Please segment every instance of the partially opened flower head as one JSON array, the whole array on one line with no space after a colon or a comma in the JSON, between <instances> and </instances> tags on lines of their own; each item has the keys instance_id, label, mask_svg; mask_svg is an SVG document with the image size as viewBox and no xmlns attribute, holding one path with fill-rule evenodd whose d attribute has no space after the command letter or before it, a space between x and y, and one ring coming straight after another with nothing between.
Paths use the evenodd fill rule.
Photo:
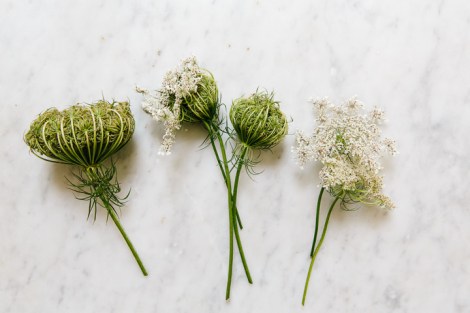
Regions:
<instances>
[{"instance_id":1,"label":"partially opened flower head","mask_svg":"<svg viewBox=\"0 0 470 313\"><path fill-rule=\"evenodd\" d=\"M219 104L219 100L218 87L212 74L208 71L200 67L194 57L191 57L183 60L177 68L166 73L160 89L158 90L156 95L152 95L148 91L138 88L137 91L144 94L145 98L142 104L143 109L148 113L157 121L164 122L165 128L165 133L160 153L169 154L175 139L175 134L176 130L181 129L181 122L198 122L211 121L216 117Z\"/></svg>"},{"instance_id":2,"label":"partially opened flower head","mask_svg":"<svg viewBox=\"0 0 470 313\"><path fill-rule=\"evenodd\" d=\"M284 138L288 131L288 123L285 115L280 109L278 102L273 99L274 95L271 93L257 91L249 97L244 97L234 100L230 110L230 119L239 140L242 144L250 148L257 149L270 149L278 144Z\"/></svg>"},{"instance_id":3,"label":"partially opened flower head","mask_svg":"<svg viewBox=\"0 0 470 313\"><path fill-rule=\"evenodd\" d=\"M219 101L218 88L213 75L207 70L200 69L200 78L196 92L193 92L184 97L181 106L185 121L192 122L211 121L214 117L216 115Z\"/></svg>"},{"instance_id":4,"label":"partially opened flower head","mask_svg":"<svg viewBox=\"0 0 470 313\"><path fill-rule=\"evenodd\" d=\"M350 203L358 202L377 205L390 209L394 206L391 200L382 193L383 179L380 174L381 168L380 159L384 153L396 154L394 141L390 139L382 139L381 132L379 125L383 118L383 111L375 109L367 114L363 113L362 104L355 99L349 100L345 104L337 106L329 103L325 98L314 102L318 125L310 138L302 133L297 133L297 157L301 165L312 159L320 161L323 165L320 174L321 184L334 196L341 196L343 207Z\"/></svg>"},{"instance_id":5,"label":"partially opened flower head","mask_svg":"<svg viewBox=\"0 0 470 313\"><path fill-rule=\"evenodd\" d=\"M32 123L24 138L33 153L43 159L54 162L81 165L86 167L99 164L125 146L133 135L135 124L128 102L109 102L101 100L90 105L86 104L78 104L61 111L51 108L39 115Z\"/></svg>"}]
</instances>

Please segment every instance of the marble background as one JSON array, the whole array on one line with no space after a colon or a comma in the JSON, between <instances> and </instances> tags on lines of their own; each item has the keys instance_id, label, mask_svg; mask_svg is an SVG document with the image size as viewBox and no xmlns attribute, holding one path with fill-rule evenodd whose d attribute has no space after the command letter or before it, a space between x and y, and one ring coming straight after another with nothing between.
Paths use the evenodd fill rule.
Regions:
<instances>
[{"instance_id":1,"label":"marble background","mask_svg":"<svg viewBox=\"0 0 470 313\"><path fill-rule=\"evenodd\" d=\"M462 0L376 1L114 1L23 1L0 0L0 167L0 312L313 312L470 312L470 179L470 147L468 139L470 115L470 2ZM329 230L312 276L307 305L302 309L300 302L309 260L308 251L313 230L314 206L318 191L317 166L311 165L300 171L290 151L295 139L291 135L272 153L265 153L258 169L265 172L251 180L245 175L241 179L239 205L245 225L242 237L255 284L247 285L239 258L236 254L231 302L224 301L228 250L228 229L225 190L211 150L199 148L205 134L198 126L188 126L179 133L173 155L165 158L157 154L163 130L140 109L141 95L134 92L135 85L157 89L165 72L176 65L180 59L192 54L216 76L225 104L260 87L275 91L284 111L292 117L291 134L299 128L311 132L315 123L308 98L327 96L338 102L355 95L369 106L378 105L385 109L389 120L385 133L398 141L400 156L386 160L386 192L395 200L397 208L388 214L376 208L365 208L354 212L334 211ZM151 274L144 279L118 232L102 211L95 222L86 220L87 204L74 199L65 182L71 168L42 162L31 154L21 138L35 116L47 107L94 101L102 97L130 100L137 124L134 140L119 156L119 175L125 189L132 188L130 200L122 211L122 222Z\"/></svg>"}]
</instances>

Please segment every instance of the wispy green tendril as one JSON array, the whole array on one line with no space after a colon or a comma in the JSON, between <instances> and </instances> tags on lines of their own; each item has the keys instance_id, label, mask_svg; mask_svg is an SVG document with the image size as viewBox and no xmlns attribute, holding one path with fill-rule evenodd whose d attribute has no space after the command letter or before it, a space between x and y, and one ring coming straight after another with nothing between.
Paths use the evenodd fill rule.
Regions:
<instances>
[{"instance_id":1,"label":"wispy green tendril","mask_svg":"<svg viewBox=\"0 0 470 313\"><path fill-rule=\"evenodd\" d=\"M94 218L96 221L97 208L98 206L105 207L108 203L111 207L110 209L116 212L116 207L122 207L130 194L130 190L124 197L117 196L121 191L120 183L117 178L117 169L114 161L111 161L111 165L108 167L101 165L84 168L80 167L78 173L71 173L78 182L78 184L67 179L73 191L78 194L77 199L89 201L88 219L93 212L94 214ZM106 204L102 202L106 200Z\"/></svg>"}]
</instances>

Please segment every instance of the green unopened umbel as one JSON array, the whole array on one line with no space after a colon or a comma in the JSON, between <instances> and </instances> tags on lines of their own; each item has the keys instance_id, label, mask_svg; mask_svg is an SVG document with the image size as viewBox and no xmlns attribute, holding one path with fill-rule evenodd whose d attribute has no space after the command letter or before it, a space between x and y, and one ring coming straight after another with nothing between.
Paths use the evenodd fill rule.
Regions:
<instances>
[{"instance_id":1,"label":"green unopened umbel","mask_svg":"<svg viewBox=\"0 0 470 313\"><path fill-rule=\"evenodd\" d=\"M55 108L50 108L41 114L34 120L25 136L25 141L35 155L48 161L79 165L86 167L100 164L127 144L133 135L135 124L128 102L109 102L102 100L90 105L74 105L65 110L60 111Z\"/></svg>"},{"instance_id":2,"label":"green unopened umbel","mask_svg":"<svg viewBox=\"0 0 470 313\"><path fill-rule=\"evenodd\" d=\"M279 102L273 100L273 93L261 92L258 91L246 98L241 98L234 100L230 112L230 119L241 143L250 148L257 149L270 149L279 143L287 133L288 129L288 123L286 117L280 109Z\"/></svg>"}]
</instances>

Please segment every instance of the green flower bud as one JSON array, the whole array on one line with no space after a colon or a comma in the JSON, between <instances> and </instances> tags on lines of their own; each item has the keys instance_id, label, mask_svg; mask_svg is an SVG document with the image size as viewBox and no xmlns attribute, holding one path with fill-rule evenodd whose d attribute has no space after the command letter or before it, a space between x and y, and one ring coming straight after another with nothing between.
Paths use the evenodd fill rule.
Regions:
<instances>
[{"instance_id":1,"label":"green flower bud","mask_svg":"<svg viewBox=\"0 0 470 313\"><path fill-rule=\"evenodd\" d=\"M230 119L240 141L248 147L258 149L269 149L277 145L284 137L288 131L288 123L285 116L279 107L279 102L273 100L274 93L261 92L257 91L248 98L241 98L234 100L230 110Z\"/></svg>"},{"instance_id":2,"label":"green flower bud","mask_svg":"<svg viewBox=\"0 0 470 313\"><path fill-rule=\"evenodd\" d=\"M203 70L201 68L200 72L201 76L197 86L197 91L191 93L183 98L183 101L181 107L181 112L183 120L189 122L211 121L217 113L219 98L217 85L213 76L209 71Z\"/></svg>"},{"instance_id":3,"label":"green flower bud","mask_svg":"<svg viewBox=\"0 0 470 313\"><path fill-rule=\"evenodd\" d=\"M136 125L128 102L115 102L111 103L101 100L91 105L74 105L65 110L60 111L55 108L51 108L42 113L31 123L30 128L23 138L34 154L44 160L61 163L81 165L87 167L99 164L119 150L131 139Z\"/></svg>"}]
</instances>

